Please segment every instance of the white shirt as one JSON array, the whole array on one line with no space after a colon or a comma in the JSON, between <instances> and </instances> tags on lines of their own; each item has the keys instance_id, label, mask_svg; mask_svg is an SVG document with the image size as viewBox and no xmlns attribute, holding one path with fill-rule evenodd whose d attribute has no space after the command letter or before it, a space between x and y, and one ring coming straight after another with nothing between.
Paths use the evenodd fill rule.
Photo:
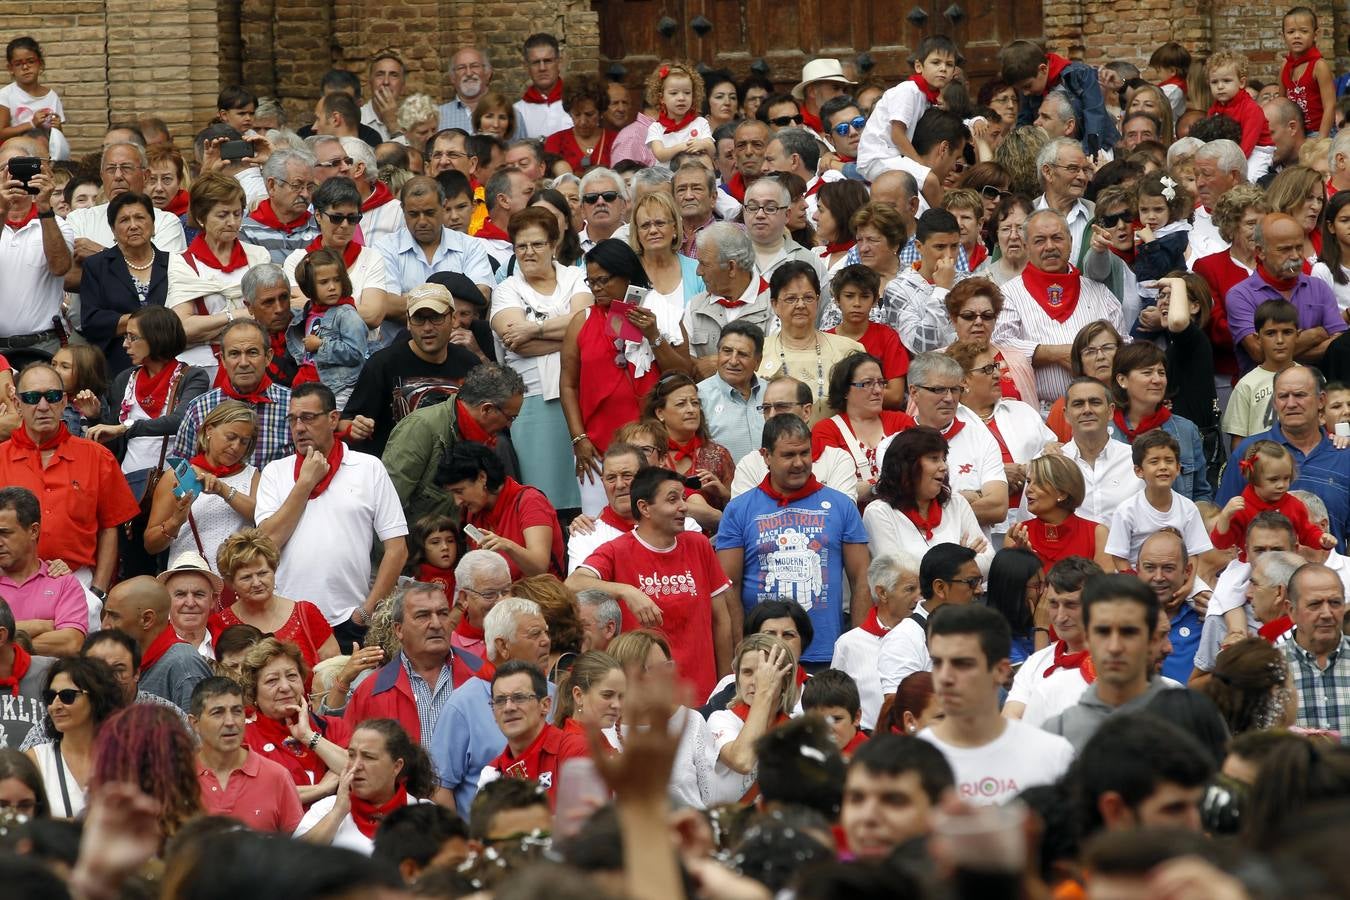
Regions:
<instances>
[{"instance_id":1,"label":"white shirt","mask_svg":"<svg viewBox=\"0 0 1350 900\"><path fill-rule=\"evenodd\" d=\"M1017 699L1024 703L1025 707L1021 721L1039 729L1046 721L1078 703L1088 686L1080 668L1058 669L1046 678L1045 673L1053 662L1055 645L1052 644L1027 659L1019 671L1008 699ZM1037 667L1028 673L1025 686L1025 695L1014 697L1023 674L1032 664L1035 659Z\"/></svg>"},{"instance_id":2,"label":"white shirt","mask_svg":"<svg viewBox=\"0 0 1350 900\"><path fill-rule=\"evenodd\" d=\"M263 200L268 198L265 179L258 166L249 166L237 172L233 176L243 189L245 193L247 210L252 211Z\"/></svg>"},{"instance_id":3,"label":"white shirt","mask_svg":"<svg viewBox=\"0 0 1350 900\"><path fill-rule=\"evenodd\" d=\"M249 270L256 266L270 262L270 254L265 248L240 242L249 264L228 273L198 264L195 271L182 253L175 253L170 256L167 273L170 289L165 306L171 309L200 299L207 315L216 315L232 308L237 313L242 312L242 300L232 291L225 293L211 293L199 298L179 295L172 289L174 284L201 278L218 282L222 289L239 286ZM209 340L190 344L177 358L187 364L204 368L213 380L219 364Z\"/></svg>"},{"instance_id":4,"label":"white shirt","mask_svg":"<svg viewBox=\"0 0 1350 900\"><path fill-rule=\"evenodd\" d=\"M814 228L818 223L818 207L819 199L818 194L819 188L825 184L844 180L844 173L828 168L824 173L819 173L807 180L807 191L805 198L807 209L807 217Z\"/></svg>"},{"instance_id":5,"label":"white shirt","mask_svg":"<svg viewBox=\"0 0 1350 900\"><path fill-rule=\"evenodd\" d=\"M85 238L106 248L113 246L115 241L107 216L109 204L105 203L94 207L72 210L66 220L72 230L75 239ZM187 246L182 225L177 216L160 209L156 209L154 219L154 234L151 240L155 247L170 253L176 253L185 250Z\"/></svg>"},{"instance_id":6,"label":"white shirt","mask_svg":"<svg viewBox=\"0 0 1350 900\"><path fill-rule=\"evenodd\" d=\"M992 343L1017 350L1031 360L1038 345L1070 345L1083 327L1102 318L1123 334L1126 330L1122 321L1121 303L1105 285L1081 276L1080 296L1073 313L1062 323L1055 321L1040 306L1025 286L1023 275L1006 282L1001 288L1004 298L1003 310L995 325ZM1065 394L1072 377L1069 369L1058 365L1043 365L1034 367L1039 399L1044 404L1050 404Z\"/></svg>"},{"instance_id":7,"label":"white shirt","mask_svg":"<svg viewBox=\"0 0 1350 900\"><path fill-rule=\"evenodd\" d=\"M757 767L752 767L748 773L742 774L725 765L719 758L721 749L734 742L744 728L745 722L728 709L713 711L707 720L713 741L711 753L714 760L712 784L712 795L707 802L709 807L722 804L738 802L754 784L757 774Z\"/></svg>"},{"instance_id":8,"label":"white shirt","mask_svg":"<svg viewBox=\"0 0 1350 900\"><path fill-rule=\"evenodd\" d=\"M830 667L844 672L853 678L859 691L861 710L861 728L869 730L874 728L884 699L878 665L881 646L884 636L873 635L858 626L847 631L836 640Z\"/></svg>"},{"instance_id":9,"label":"white shirt","mask_svg":"<svg viewBox=\"0 0 1350 900\"><path fill-rule=\"evenodd\" d=\"M1331 288L1339 306L1342 311L1350 308L1350 266L1341 265L1342 274L1347 279L1346 283L1337 284L1330 269L1325 262L1319 260L1313 264L1311 275L1323 281Z\"/></svg>"},{"instance_id":10,"label":"white shirt","mask_svg":"<svg viewBox=\"0 0 1350 900\"><path fill-rule=\"evenodd\" d=\"M894 693L902 681L913 673L931 670L931 660L928 653L925 628L911 618L907 618L895 626L881 639L877 662L877 669L883 696ZM921 600L917 605L915 612L925 617L929 615L925 601Z\"/></svg>"},{"instance_id":11,"label":"white shirt","mask_svg":"<svg viewBox=\"0 0 1350 900\"><path fill-rule=\"evenodd\" d=\"M1234 558L1218 575L1206 612L1206 617L1222 616L1225 612L1242 607L1246 602L1246 590L1251 574L1251 564Z\"/></svg>"},{"instance_id":12,"label":"white shirt","mask_svg":"<svg viewBox=\"0 0 1350 900\"><path fill-rule=\"evenodd\" d=\"M697 116L684 127L673 132L666 132L665 127L659 120L652 121L647 130L646 141L648 145L658 141L666 148L680 145L690 140L711 139L712 135L712 129L707 119L701 116Z\"/></svg>"},{"instance_id":13,"label":"white shirt","mask_svg":"<svg viewBox=\"0 0 1350 900\"><path fill-rule=\"evenodd\" d=\"M506 310L518 310L527 323L538 324L560 316L570 316L570 300L576 294L590 294L584 281L586 273L584 269L554 262L556 282L554 291L547 296L536 291L519 272L505 279L494 289L489 320L493 323ZM505 347L493 327L498 359L520 374L525 383L525 396L541 395L546 401L559 397L561 369L560 351L536 356L523 356Z\"/></svg>"},{"instance_id":14,"label":"white shirt","mask_svg":"<svg viewBox=\"0 0 1350 900\"><path fill-rule=\"evenodd\" d=\"M1191 556L1197 556L1214 548L1202 518L1193 501L1172 490L1170 497L1171 501L1168 511L1158 511L1147 499L1143 489L1116 506L1111 512L1106 549L1107 554L1127 560L1132 566L1137 562L1140 549L1147 537L1165 527L1175 528L1183 537L1187 552Z\"/></svg>"},{"instance_id":15,"label":"white shirt","mask_svg":"<svg viewBox=\"0 0 1350 900\"><path fill-rule=\"evenodd\" d=\"M360 107L361 123L375 130L380 136L383 141L387 142L391 140L390 132L373 109L373 101L368 101Z\"/></svg>"},{"instance_id":16,"label":"white shirt","mask_svg":"<svg viewBox=\"0 0 1350 900\"><path fill-rule=\"evenodd\" d=\"M897 122L905 126L908 137L912 140L914 127L923 113L931 104L912 81L906 80L884 92L876 103L859 139L857 166L860 173L870 182L887 169L881 164L900 156L900 151L892 139L892 125Z\"/></svg>"},{"instance_id":17,"label":"white shirt","mask_svg":"<svg viewBox=\"0 0 1350 900\"><path fill-rule=\"evenodd\" d=\"M517 122L525 137L543 139L555 133L573 127L573 122L569 114L564 111L561 100L550 103L527 103L523 99L516 101L513 105Z\"/></svg>"},{"instance_id":18,"label":"white shirt","mask_svg":"<svg viewBox=\"0 0 1350 900\"><path fill-rule=\"evenodd\" d=\"M857 480L855 464L851 455L840 447L824 447L820 456L812 465L813 475L824 485L835 489L854 497ZM752 450L738 461L734 478L730 490L732 499L758 486L768 474L767 465L759 450Z\"/></svg>"},{"instance_id":19,"label":"white shirt","mask_svg":"<svg viewBox=\"0 0 1350 900\"><path fill-rule=\"evenodd\" d=\"M293 599L306 599L317 604L331 626L344 622L369 593L371 581L370 547L373 537L381 541L407 535L408 529L402 506L382 462L378 458L348 449L344 452L341 466L326 490L317 498L309 499L293 533L283 549L275 577L277 593ZM260 525L277 512L295 485L295 455L288 456L266 465L258 485L255 519Z\"/></svg>"},{"instance_id":20,"label":"white shirt","mask_svg":"<svg viewBox=\"0 0 1350 900\"><path fill-rule=\"evenodd\" d=\"M1222 238L1213 222L1211 214L1201 205L1197 205L1194 211L1189 240L1190 255L1188 259L1192 262L1227 248L1231 245Z\"/></svg>"},{"instance_id":21,"label":"white shirt","mask_svg":"<svg viewBox=\"0 0 1350 900\"><path fill-rule=\"evenodd\" d=\"M1122 442L1109 439L1092 466L1084 461L1075 442L1071 441L1061 447L1062 454L1076 462L1084 478L1086 489L1085 501L1075 512L1080 517L1104 525L1109 525L1111 512L1131 496L1143 490L1144 482L1135 475L1131 446Z\"/></svg>"},{"instance_id":22,"label":"white shirt","mask_svg":"<svg viewBox=\"0 0 1350 900\"><path fill-rule=\"evenodd\" d=\"M1047 443L1057 441L1056 435L1046 426L1037 409L1024 402L1005 398L998 401L994 409L993 420L1015 464L1024 464L1042 454ZM991 529L995 533L1006 533L1017 520L1016 509L1010 504L1009 514L1003 522ZM969 408L962 406L962 411Z\"/></svg>"},{"instance_id":23,"label":"white shirt","mask_svg":"<svg viewBox=\"0 0 1350 900\"><path fill-rule=\"evenodd\" d=\"M0 336L9 337L46 331L53 328L53 317L60 314L64 292L63 277L51 272L43 246L43 221L35 217L18 230L0 223L0 286L0 292L3 296L4 314L0 318ZM56 217L55 222L68 248L73 250L74 235L68 222Z\"/></svg>"},{"instance_id":24,"label":"white shirt","mask_svg":"<svg viewBox=\"0 0 1350 900\"><path fill-rule=\"evenodd\" d=\"M1092 203L1081 198L1074 203L1066 217L1072 242L1072 249L1070 259L1076 265L1081 256L1084 236L1088 231L1088 224L1094 219L1094 208ZM1049 208L1044 193L1034 200L1034 209L1040 210Z\"/></svg>"},{"instance_id":25,"label":"white shirt","mask_svg":"<svg viewBox=\"0 0 1350 900\"><path fill-rule=\"evenodd\" d=\"M405 219L400 200L396 197L362 214L361 229L364 244L373 244L380 236L393 235L405 228Z\"/></svg>"},{"instance_id":26,"label":"white shirt","mask_svg":"<svg viewBox=\"0 0 1350 900\"><path fill-rule=\"evenodd\" d=\"M885 554L907 553L921 560L928 550L941 543L953 543L962 544L985 535L968 501L953 487L951 498L942 509L941 522L933 529L931 538L927 538L909 518L884 501L876 500L868 504L863 513L863 523L869 537L869 551L873 557ZM986 548L975 557L982 574L986 574L995 552L994 546L986 540Z\"/></svg>"},{"instance_id":27,"label":"white shirt","mask_svg":"<svg viewBox=\"0 0 1350 900\"><path fill-rule=\"evenodd\" d=\"M1074 758L1074 749L1066 739L1017 720L1005 720L1004 731L998 738L980 747L957 747L939 740L930 726L919 733L918 737L928 741L942 751L955 775L957 799L973 805L998 805L1013 799L1026 788L1054 783L1067 771Z\"/></svg>"},{"instance_id":28,"label":"white shirt","mask_svg":"<svg viewBox=\"0 0 1350 900\"><path fill-rule=\"evenodd\" d=\"M352 295L359 305L364 290L373 289L398 291L398 285L389 286L383 255L373 247L363 245L355 262L347 271L352 284ZM283 268L293 288L298 288L294 273L297 265L309 252L303 247L290 252L283 263Z\"/></svg>"},{"instance_id":29,"label":"white shirt","mask_svg":"<svg viewBox=\"0 0 1350 900\"><path fill-rule=\"evenodd\" d=\"M954 418L964 424L959 432L948 440L948 452L949 482L954 492L967 491L979 491L990 482L1008 483L1000 450L996 440L976 414L965 406L958 405ZM877 459L884 459L886 451L900 432L885 437L877 447Z\"/></svg>"},{"instance_id":30,"label":"white shirt","mask_svg":"<svg viewBox=\"0 0 1350 900\"><path fill-rule=\"evenodd\" d=\"M370 856L373 851L373 839L365 836L349 813L339 825L331 842L331 846L351 850L365 856ZM332 810L337 797L330 795L315 802L306 812L292 836L298 839L315 827ZM407 806L430 802L408 796Z\"/></svg>"}]
</instances>

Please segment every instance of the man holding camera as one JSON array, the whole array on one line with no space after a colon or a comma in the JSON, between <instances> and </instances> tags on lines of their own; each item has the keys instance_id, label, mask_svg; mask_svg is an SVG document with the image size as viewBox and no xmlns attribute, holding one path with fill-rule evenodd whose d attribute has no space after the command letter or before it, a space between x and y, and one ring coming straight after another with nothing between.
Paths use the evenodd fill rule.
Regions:
<instances>
[{"instance_id":1,"label":"man holding camera","mask_svg":"<svg viewBox=\"0 0 1350 900\"><path fill-rule=\"evenodd\" d=\"M71 268L74 237L69 224L58 218L50 203L54 186L49 167L38 159L38 146L30 139L17 136L0 145L0 208L4 215L4 225L0 227L0 265L7 299L6 314L0 318L0 355L50 358L60 346L60 338L53 321L59 315L63 292L63 276ZM32 266L39 246L46 265Z\"/></svg>"}]
</instances>

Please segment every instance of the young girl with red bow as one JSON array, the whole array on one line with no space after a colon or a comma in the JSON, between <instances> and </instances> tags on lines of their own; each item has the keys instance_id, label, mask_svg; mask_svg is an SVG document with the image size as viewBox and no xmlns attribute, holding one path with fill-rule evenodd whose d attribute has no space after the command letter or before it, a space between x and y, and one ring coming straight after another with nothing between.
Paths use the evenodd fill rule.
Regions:
<instances>
[{"instance_id":1,"label":"young girl with red bow","mask_svg":"<svg viewBox=\"0 0 1350 900\"><path fill-rule=\"evenodd\" d=\"M706 118L697 113L703 106L704 82L689 63L667 62L657 68L648 79L646 86L647 103L659 111L658 119L648 127L647 144L653 155L662 163L667 163L680 153L702 150L714 155L715 149L711 127Z\"/></svg>"}]
</instances>

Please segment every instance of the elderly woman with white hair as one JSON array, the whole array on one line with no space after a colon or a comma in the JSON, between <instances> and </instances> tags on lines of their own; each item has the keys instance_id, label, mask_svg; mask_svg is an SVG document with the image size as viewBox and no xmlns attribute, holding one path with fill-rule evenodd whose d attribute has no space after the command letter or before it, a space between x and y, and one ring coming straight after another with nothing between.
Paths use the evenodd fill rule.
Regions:
<instances>
[{"instance_id":1,"label":"elderly woman with white hair","mask_svg":"<svg viewBox=\"0 0 1350 900\"><path fill-rule=\"evenodd\" d=\"M452 675L455 687L459 686L474 674L460 657L460 653L469 654L485 662L488 658L484 627L484 620L499 600L510 594L511 582L509 567L502 555L494 551L475 549L464 554L455 568L455 593L451 617L454 627L451 637L451 647L456 651Z\"/></svg>"},{"instance_id":2,"label":"elderly woman with white hair","mask_svg":"<svg viewBox=\"0 0 1350 900\"><path fill-rule=\"evenodd\" d=\"M466 817L477 791L480 773L506 747L506 740L496 722L490 705L491 681L484 677L474 677L453 691L440 714L427 748L435 765L439 782L434 800ZM551 644L540 606L533 601L506 595L498 600L482 621L488 660L497 667L511 660L522 660L546 670ZM549 698L556 694L555 686L549 683Z\"/></svg>"},{"instance_id":3,"label":"elderly woman with white hair","mask_svg":"<svg viewBox=\"0 0 1350 900\"><path fill-rule=\"evenodd\" d=\"M346 136L340 139L344 151L352 161L350 175L362 197L360 208L362 241L368 245L373 244L379 236L394 234L406 228L401 204L388 185L378 179L379 166L373 149L366 143L358 138Z\"/></svg>"},{"instance_id":4,"label":"elderly woman with white hair","mask_svg":"<svg viewBox=\"0 0 1350 900\"><path fill-rule=\"evenodd\" d=\"M401 133L393 137L391 141L423 151L428 141L437 130L439 119L438 105L427 94L415 93L407 96L400 105L397 114L397 124Z\"/></svg>"},{"instance_id":5,"label":"elderly woman with white hair","mask_svg":"<svg viewBox=\"0 0 1350 900\"><path fill-rule=\"evenodd\" d=\"M857 682L861 704L861 728L870 730L875 727L883 701L878 662L881 642L889 631L912 614L919 601L919 559L906 551L875 555L869 566L867 583L872 593L872 606L862 624L846 632L837 639L830 667L848 673Z\"/></svg>"}]
</instances>

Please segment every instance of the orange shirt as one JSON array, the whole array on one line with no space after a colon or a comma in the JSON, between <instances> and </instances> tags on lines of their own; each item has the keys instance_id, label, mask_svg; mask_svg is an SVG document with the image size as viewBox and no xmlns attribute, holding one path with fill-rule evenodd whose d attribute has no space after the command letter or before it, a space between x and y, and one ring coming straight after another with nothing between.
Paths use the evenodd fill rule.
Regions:
<instances>
[{"instance_id":1,"label":"orange shirt","mask_svg":"<svg viewBox=\"0 0 1350 900\"><path fill-rule=\"evenodd\" d=\"M0 444L0 484L27 488L37 496L41 509L41 528L37 553L44 560L61 559L73 570L95 564L98 531L126 523L139 513L140 508L115 457L108 449L93 441L72 436L55 449L47 467L42 468L40 451L21 448L12 439Z\"/></svg>"}]
</instances>

